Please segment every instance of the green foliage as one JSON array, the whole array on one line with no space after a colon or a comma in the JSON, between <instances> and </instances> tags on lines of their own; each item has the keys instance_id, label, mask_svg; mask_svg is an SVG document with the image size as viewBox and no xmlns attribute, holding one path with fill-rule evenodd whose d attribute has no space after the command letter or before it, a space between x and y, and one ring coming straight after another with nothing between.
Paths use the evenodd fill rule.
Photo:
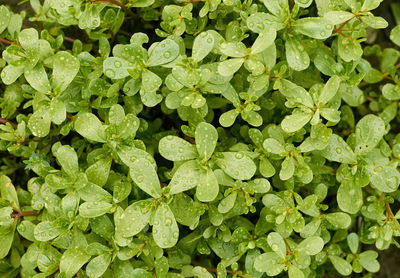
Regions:
<instances>
[{"instance_id":1,"label":"green foliage","mask_svg":"<svg viewBox=\"0 0 400 278\"><path fill-rule=\"evenodd\" d=\"M339 277L370 277L381 269L377 251L400 245L396 238L400 235L399 184L400 144L398 106L400 98L400 26L390 26L379 14L389 15L382 0L270 0L259 1L205 0L181 1L139 0L30 0L31 9L16 13L8 6L0 5L0 87L0 277L41 277L224 278L257 278L273 276L296 278ZM394 19L400 22L400 5L392 4Z\"/></svg>"}]
</instances>

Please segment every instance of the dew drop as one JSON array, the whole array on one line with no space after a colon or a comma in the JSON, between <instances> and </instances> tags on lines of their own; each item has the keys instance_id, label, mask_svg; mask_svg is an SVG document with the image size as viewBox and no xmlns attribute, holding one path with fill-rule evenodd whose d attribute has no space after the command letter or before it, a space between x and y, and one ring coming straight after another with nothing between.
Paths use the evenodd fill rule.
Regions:
<instances>
[{"instance_id":1,"label":"dew drop","mask_svg":"<svg viewBox=\"0 0 400 278\"><path fill-rule=\"evenodd\" d=\"M170 226L172 223L172 219L168 218L165 220L165 225Z\"/></svg>"},{"instance_id":2,"label":"dew drop","mask_svg":"<svg viewBox=\"0 0 400 278\"><path fill-rule=\"evenodd\" d=\"M236 153L235 156L237 159L242 159L243 158L243 154L241 153Z\"/></svg>"},{"instance_id":3,"label":"dew drop","mask_svg":"<svg viewBox=\"0 0 400 278\"><path fill-rule=\"evenodd\" d=\"M143 175L138 175L136 179L138 182L142 182L144 179Z\"/></svg>"},{"instance_id":4,"label":"dew drop","mask_svg":"<svg viewBox=\"0 0 400 278\"><path fill-rule=\"evenodd\" d=\"M115 61L114 65L116 68L120 68L121 66L121 62L119 61Z\"/></svg>"},{"instance_id":5,"label":"dew drop","mask_svg":"<svg viewBox=\"0 0 400 278\"><path fill-rule=\"evenodd\" d=\"M107 69L105 72L106 76L110 78L114 78L115 76L115 72L111 69Z\"/></svg>"},{"instance_id":6,"label":"dew drop","mask_svg":"<svg viewBox=\"0 0 400 278\"><path fill-rule=\"evenodd\" d=\"M167 52L164 52L163 56L166 58L168 58L172 55L171 54L169 51L165 51Z\"/></svg>"}]
</instances>

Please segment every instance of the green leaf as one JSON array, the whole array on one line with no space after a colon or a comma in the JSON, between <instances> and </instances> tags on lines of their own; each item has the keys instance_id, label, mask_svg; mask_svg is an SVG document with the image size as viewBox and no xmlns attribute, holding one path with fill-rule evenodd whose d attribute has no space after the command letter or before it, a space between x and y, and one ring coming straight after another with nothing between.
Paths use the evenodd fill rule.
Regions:
<instances>
[{"instance_id":1,"label":"green leaf","mask_svg":"<svg viewBox=\"0 0 400 278\"><path fill-rule=\"evenodd\" d=\"M153 225L153 237L157 245L162 248L169 248L173 247L177 243L179 235L179 230L174 216L171 210L167 204L161 203L157 208L154 216Z\"/></svg>"},{"instance_id":2,"label":"green leaf","mask_svg":"<svg viewBox=\"0 0 400 278\"><path fill-rule=\"evenodd\" d=\"M126 139L130 137L135 137L136 133L140 126L140 122L139 118L132 114L127 114L124 118L119 124L117 129L117 133L121 139Z\"/></svg>"},{"instance_id":3,"label":"green leaf","mask_svg":"<svg viewBox=\"0 0 400 278\"><path fill-rule=\"evenodd\" d=\"M280 171L279 176L281 180L286 180L290 179L293 175L295 170L295 162L293 158L294 157L286 157L284 161L282 162Z\"/></svg>"},{"instance_id":4,"label":"green leaf","mask_svg":"<svg viewBox=\"0 0 400 278\"><path fill-rule=\"evenodd\" d=\"M9 23L11 15L9 9L5 6L1 5L3 6L0 6L0 17L2 20L0 22L0 33L2 33L7 27Z\"/></svg>"},{"instance_id":5,"label":"green leaf","mask_svg":"<svg viewBox=\"0 0 400 278\"><path fill-rule=\"evenodd\" d=\"M336 76L331 77L325 85L321 92L320 96L319 97L319 102L323 104L325 104L329 102L336 94L338 92L341 81L340 77Z\"/></svg>"},{"instance_id":6,"label":"green leaf","mask_svg":"<svg viewBox=\"0 0 400 278\"><path fill-rule=\"evenodd\" d=\"M231 76L240 69L244 61L244 59L242 58L232 58L234 59L229 59L219 63L218 68L218 73L223 76Z\"/></svg>"},{"instance_id":7,"label":"green leaf","mask_svg":"<svg viewBox=\"0 0 400 278\"><path fill-rule=\"evenodd\" d=\"M275 232L271 232L270 234L269 232L267 239L268 243L273 251L280 257L283 258L285 258L286 254L286 245L283 238L282 237L279 233Z\"/></svg>"},{"instance_id":8,"label":"green leaf","mask_svg":"<svg viewBox=\"0 0 400 278\"><path fill-rule=\"evenodd\" d=\"M216 129L215 129L213 125L203 122L197 125L195 133L195 137L197 150L200 158L206 160L210 158L213 153L217 143L218 138L218 134Z\"/></svg>"},{"instance_id":9,"label":"green leaf","mask_svg":"<svg viewBox=\"0 0 400 278\"><path fill-rule=\"evenodd\" d=\"M218 211L221 213L226 213L232 209L235 203L237 197L237 193L235 192L222 199L218 205Z\"/></svg>"},{"instance_id":10,"label":"green leaf","mask_svg":"<svg viewBox=\"0 0 400 278\"><path fill-rule=\"evenodd\" d=\"M280 142L273 138L266 138L263 143L263 147L267 152L280 155L284 154L286 152L284 148Z\"/></svg>"},{"instance_id":11,"label":"green leaf","mask_svg":"<svg viewBox=\"0 0 400 278\"><path fill-rule=\"evenodd\" d=\"M400 86L388 83L384 85L382 89L382 93L385 98L389 100L399 100L400 98Z\"/></svg>"},{"instance_id":12,"label":"green leaf","mask_svg":"<svg viewBox=\"0 0 400 278\"><path fill-rule=\"evenodd\" d=\"M298 252L302 252L308 255L315 255L322 251L322 250L324 246L324 241L321 237L315 236L311 236L301 241L297 248Z\"/></svg>"},{"instance_id":13,"label":"green leaf","mask_svg":"<svg viewBox=\"0 0 400 278\"><path fill-rule=\"evenodd\" d=\"M97 142L105 143L105 135L103 127L101 122L100 121L94 114L85 112L84 113L78 114L78 115L74 124L75 129L79 134L87 139Z\"/></svg>"},{"instance_id":14,"label":"green leaf","mask_svg":"<svg viewBox=\"0 0 400 278\"><path fill-rule=\"evenodd\" d=\"M155 168L147 159L143 158L138 158L131 164L130 169L130 176L134 181L136 185L148 194L154 198L160 198L162 193L161 191L160 182Z\"/></svg>"},{"instance_id":15,"label":"green leaf","mask_svg":"<svg viewBox=\"0 0 400 278\"><path fill-rule=\"evenodd\" d=\"M236 119L239 114L239 112L234 109L223 113L220 117L219 119L219 123L224 127L228 127L232 126Z\"/></svg>"},{"instance_id":16,"label":"green leaf","mask_svg":"<svg viewBox=\"0 0 400 278\"><path fill-rule=\"evenodd\" d=\"M337 229L346 229L350 226L351 222L351 218L348 214L341 212L336 212L334 213L329 213L324 216L327 221Z\"/></svg>"},{"instance_id":17,"label":"green leaf","mask_svg":"<svg viewBox=\"0 0 400 278\"><path fill-rule=\"evenodd\" d=\"M110 78L111 79L122 79L130 75L127 70L127 69L133 67L133 63L131 66L128 61L118 57L109 57L104 60L103 65L103 71L106 77Z\"/></svg>"},{"instance_id":18,"label":"green leaf","mask_svg":"<svg viewBox=\"0 0 400 278\"><path fill-rule=\"evenodd\" d=\"M352 272L352 267L349 262L348 262L342 258L337 256L329 256L329 258L336 270L342 275L347 276L351 274Z\"/></svg>"},{"instance_id":19,"label":"green leaf","mask_svg":"<svg viewBox=\"0 0 400 278\"><path fill-rule=\"evenodd\" d=\"M301 71L309 67L310 61L309 55L307 53L304 48L301 44L298 39L290 37L286 40L285 44L286 54L286 59L288 63L289 67L297 71Z\"/></svg>"},{"instance_id":20,"label":"green leaf","mask_svg":"<svg viewBox=\"0 0 400 278\"><path fill-rule=\"evenodd\" d=\"M198 225L200 216L204 211L202 210L203 206L198 202L193 201L192 198L185 194L177 194L172 198L172 202L168 204L175 216L177 222L183 225L188 226L192 229Z\"/></svg>"},{"instance_id":21,"label":"green leaf","mask_svg":"<svg viewBox=\"0 0 400 278\"><path fill-rule=\"evenodd\" d=\"M9 201L13 207L19 208L19 202L18 198L17 193L14 186L11 181L10 178L5 175L0 175L0 194L2 198Z\"/></svg>"},{"instance_id":22,"label":"green leaf","mask_svg":"<svg viewBox=\"0 0 400 278\"><path fill-rule=\"evenodd\" d=\"M211 52L214 47L215 42L214 38L210 32L205 31L201 33L194 39L192 51L192 58L197 62L198 62L202 60Z\"/></svg>"},{"instance_id":23,"label":"green leaf","mask_svg":"<svg viewBox=\"0 0 400 278\"><path fill-rule=\"evenodd\" d=\"M54 152L54 156L56 157L58 162L62 168L64 172L68 174L70 177L75 178L79 172L78 157L74 149L70 146L66 145L62 145L57 148Z\"/></svg>"},{"instance_id":24,"label":"green leaf","mask_svg":"<svg viewBox=\"0 0 400 278\"><path fill-rule=\"evenodd\" d=\"M219 192L219 187L217 179L213 171L209 168L208 167L205 171L201 171L202 173L202 177L198 180L196 194L196 196L200 202L210 202L214 200L217 196Z\"/></svg>"},{"instance_id":25,"label":"green leaf","mask_svg":"<svg viewBox=\"0 0 400 278\"><path fill-rule=\"evenodd\" d=\"M355 254L358 252L359 244L359 238L357 234L353 232L354 233L350 233L347 237L347 243L352 253Z\"/></svg>"},{"instance_id":26,"label":"green leaf","mask_svg":"<svg viewBox=\"0 0 400 278\"><path fill-rule=\"evenodd\" d=\"M257 127L262 125L263 121L261 115L254 111L243 111L241 115L242 115L242 119L249 123L251 125Z\"/></svg>"},{"instance_id":27,"label":"green leaf","mask_svg":"<svg viewBox=\"0 0 400 278\"><path fill-rule=\"evenodd\" d=\"M392 41L394 43L399 46L400 46L400 26L398 25L396 26L391 30L390 34L390 38Z\"/></svg>"},{"instance_id":28,"label":"green leaf","mask_svg":"<svg viewBox=\"0 0 400 278\"><path fill-rule=\"evenodd\" d=\"M0 234L0 243L1 241L0 250L0 259L1 259L5 258L8 254L10 250L14 239L15 229L15 225L13 225L12 229L7 232L2 231L2 234Z\"/></svg>"},{"instance_id":29,"label":"green leaf","mask_svg":"<svg viewBox=\"0 0 400 278\"><path fill-rule=\"evenodd\" d=\"M22 47L26 52L32 59L37 61L37 57L32 57L39 54L39 42L38 44L39 35L37 30L33 28L26 28L28 29L21 30L18 35L18 39L20 44ZM35 64L31 65L34 66Z\"/></svg>"},{"instance_id":30,"label":"green leaf","mask_svg":"<svg viewBox=\"0 0 400 278\"><path fill-rule=\"evenodd\" d=\"M46 93L51 90L51 89L47 74L42 64L38 63L35 67L31 68L25 68L24 73L25 78L32 87L33 88L38 91L42 93Z\"/></svg>"},{"instance_id":31,"label":"green leaf","mask_svg":"<svg viewBox=\"0 0 400 278\"><path fill-rule=\"evenodd\" d=\"M162 156L167 159L173 161L182 161L197 158L196 146L176 136L169 135L162 138L159 142L159 151Z\"/></svg>"},{"instance_id":32,"label":"green leaf","mask_svg":"<svg viewBox=\"0 0 400 278\"><path fill-rule=\"evenodd\" d=\"M112 208L112 204L102 201L96 201L94 202L86 202L80 205L79 210L79 214L83 217L87 218L91 218L98 217L105 214Z\"/></svg>"},{"instance_id":33,"label":"green leaf","mask_svg":"<svg viewBox=\"0 0 400 278\"><path fill-rule=\"evenodd\" d=\"M176 59L176 58L179 54L179 47L177 43L171 39L166 39L162 41L155 44L154 48L152 44L152 46L150 52L149 50L149 55L148 66L152 67L153 66L165 65L166 64Z\"/></svg>"},{"instance_id":34,"label":"green leaf","mask_svg":"<svg viewBox=\"0 0 400 278\"><path fill-rule=\"evenodd\" d=\"M309 112L301 112L297 111L299 112L295 112L291 115L285 117L281 123L282 128L285 132L290 133L295 132L299 130L305 125L309 122L313 115Z\"/></svg>"},{"instance_id":35,"label":"green leaf","mask_svg":"<svg viewBox=\"0 0 400 278\"><path fill-rule=\"evenodd\" d=\"M71 247L65 251L61 257L60 264L60 274L61 274L65 275L62 277L71 278L72 278L82 267L85 263L89 261L90 257L91 256L86 253L85 247L81 246L74 246L76 247Z\"/></svg>"},{"instance_id":36,"label":"green leaf","mask_svg":"<svg viewBox=\"0 0 400 278\"><path fill-rule=\"evenodd\" d=\"M363 204L363 196L361 187L357 185L352 181L347 181L345 180L339 187L338 191L337 192L337 200L339 208L343 211L352 214L354 214L358 212Z\"/></svg>"},{"instance_id":37,"label":"green leaf","mask_svg":"<svg viewBox=\"0 0 400 278\"><path fill-rule=\"evenodd\" d=\"M284 262L280 260L280 257L274 252L268 252L262 254L257 257L254 263L254 267L257 271L261 272L265 272L268 276L275 276L282 272L285 266Z\"/></svg>"},{"instance_id":38,"label":"green leaf","mask_svg":"<svg viewBox=\"0 0 400 278\"><path fill-rule=\"evenodd\" d=\"M351 39L342 36L338 36L338 51L339 55L344 61L349 62L357 60L362 56L363 52L361 45L355 40Z\"/></svg>"},{"instance_id":39,"label":"green leaf","mask_svg":"<svg viewBox=\"0 0 400 278\"><path fill-rule=\"evenodd\" d=\"M45 137L50 131L51 120L49 108L48 110L47 107L42 107L42 108L34 112L30 117L28 121L28 126L34 136L41 137Z\"/></svg>"},{"instance_id":40,"label":"green leaf","mask_svg":"<svg viewBox=\"0 0 400 278\"><path fill-rule=\"evenodd\" d=\"M169 184L170 190L170 194L176 194L196 187L205 176L205 171L200 169L198 162L194 160L186 162L180 166L174 174Z\"/></svg>"},{"instance_id":41,"label":"green leaf","mask_svg":"<svg viewBox=\"0 0 400 278\"><path fill-rule=\"evenodd\" d=\"M355 150L356 154L365 154L369 152L378 145L378 144L383 137L386 132L385 129L385 124L383 120L379 117L371 114L365 116L358 122L356 126L355 139Z\"/></svg>"},{"instance_id":42,"label":"green leaf","mask_svg":"<svg viewBox=\"0 0 400 278\"><path fill-rule=\"evenodd\" d=\"M4 67L1 73L1 77L4 84L9 85L15 82L24 72L24 68L23 66L19 66L7 65L8 66Z\"/></svg>"},{"instance_id":43,"label":"green leaf","mask_svg":"<svg viewBox=\"0 0 400 278\"><path fill-rule=\"evenodd\" d=\"M273 44L276 37L276 30L272 28L267 28L262 31L254 42L251 48L251 52L252 54L256 54L261 52L268 48L271 44Z\"/></svg>"},{"instance_id":44,"label":"green leaf","mask_svg":"<svg viewBox=\"0 0 400 278\"><path fill-rule=\"evenodd\" d=\"M166 257L162 256L163 257L159 258L155 261L155 265L156 273L157 277L164 278L162 277L167 277L168 272L169 268L169 265L168 260Z\"/></svg>"},{"instance_id":45,"label":"green leaf","mask_svg":"<svg viewBox=\"0 0 400 278\"><path fill-rule=\"evenodd\" d=\"M332 33L333 29L333 25L328 21L324 18L318 17L307 17L296 20L294 26L294 30L299 33L315 39L325 39L330 37Z\"/></svg>"},{"instance_id":46,"label":"green leaf","mask_svg":"<svg viewBox=\"0 0 400 278\"><path fill-rule=\"evenodd\" d=\"M354 14L350 13L352 12L342 11L330 11L324 14L324 18L331 23L331 24L336 25L343 23L349 20L354 17Z\"/></svg>"},{"instance_id":47,"label":"green leaf","mask_svg":"<svg viewBox=\"0 0 400 278\"><path fill-rule=\"evenodd\" d=\"M114 104L110 109L108 115L108 119L111 124L119 125L123 120L125 117L125 113L124 109L121 105L117 104Z\"/></svg>"},{"instance_id":48,"label":"green leaf","mask_svg":"<svg viewBox=\"0 0 400 278\"><path fill-rule=\"evenodd\" d=\"M128 146L120 144L117 147L117 152L118 156L124 164L131 168L135 167L135 161L140 158L144 158L145 159L149 162L156 168L156 164L153 157L147 152L141 149L132 146Z\"/></svg>"},{"instance_id":49,"label":"green leaf","mask_svg":"<svg viewBox=\"0 0 400 278\"><path fill-rule=\"evenodd\" d=\"M383 0L365 0L361 8L362 10L366 10L368 11L376 9L380 4Z\"/></svg>"},{"instance_id":50,"label":"green leaf","mask_svg":"<svg viewBox=\"0 0 400 278\"><path fill-rule=\"evenodd\" d=\"M258 178L253 180L252 180L248 182L254 189L254 192L257 193L267 193L271 188L270 182L266 179L262 178Z\"/></svg>"},{"instance_id":51,"label":"green leaf","mask_svg":"<svg viewBox=\"0 0 400 278\"><path fill-rule=\"evenodd\" d=\"M192 273L196 278L213 278L213 276L203 267L197 266L193 268Z\"/></svg>"},{"instance_id":52,"label":"green leaf","mask_svg":"<svg viewBox=\"0 0 400 278\"><path fill-rule=\"evenodd\" d=\"M321 155L327 159L331 161L334 161L342 163L350 164L354 164L357 162L355 154L343 139L343 138L335 134L331 134L329 142L326 148L321 151L320 152Z\"/></svg>"},{"instance_id":53,"label":"green leaf","mask_svg":"<svg viewBox=\"0 0 400 278\"><path fill-rule=\"evenodd\" d=\"M375 273L379 271L380 269L380 265L377 259L378 257L378 253L375 251L371 250L367 250L359 254L359 261L360 263L363 267L365 269L369 272Z\"/></svg>"},{"instance_id":54,"label":"green leaf","mask_svg":"<svg viewBox=\"0 0 400 278\"><path fill-rule=\"evenodd\" d=\"M54 99L50 102L50 117L53 123L60 125L65 120L66 116L66 108L63 102L58 98Z\"/></svg>"},{"instance_id":55,"label":"green leaf","mask_svg":"<svg viewBox=\"0 0 400 278\"><path fill-rule=\"evenodd\" d=\"M398 189L400 182L400 174L396 168L389 166L381 166L367 165L366 169L370 179L370 183L377 189L382 192L389 193L394 192Z\"/></svg>"},{"instance_id":56,"label":"green leaf","mask_svg":"<svg viewBox=\"0 0 400 278\"><path fill-rule=\"evenodd\" d=\"M245 180L251 179L254 175L256 171L256 166L252 159L248 157L248 156L241 152L221 152L216 155L216 163L223 171L234 179Z\"/></svg>"},{"instance_id":57,"label":"green leaf","mask_svg":"<svg viewBox=\"0 0 400 278\"><path fill-rule=\"evenodd\" d=\"M314 105L313 100L309 92L308 92L302 87L301 87L290 81L285 79L281 79L278 84L279 84L279 90L289 101L294 102L300 105L303 105L312 109Z\"/></svg>"},{"instance_id":58,"label":"green leaf","mask_svg":"<svg viewBox=\"0 0 400 278\"><path fill-rule=\"evenodd\" d=\"M304 273L297 267L292 264L290 264L289 267L288 272L289 278L304 278Z\"/></svg>"},{"instance_id":59,"label":"green leaf","mask_svg":"<svg viewBox=\"0 0 400 278\"><path fill-rule=\"evenodd\" d=\"M363 16L363 22L369 26L375 29L382 29L388 27L388 22L383 18L378 16L368 15L367 16Z\"/></svg>"},{"instance_id":60,"label":"green leaf","mask_svg":"<svg viewBox=\"0 0 400 278\"><path fill-rule=\"evenodd\" d=\"M91 260L86 267L86 274L91 278L97 278L102 276L107 269L111 261L111 254L101 254Z\"/></svg>"},{"instance_id":61,"label":"green leaf","mask_svg":"<svg viewBox=\"0 0 400 278\"><path fill-rule=\"evenodd\" d=\"M103 158L105 159L100 159L86 169L85 173L89 181L96 184L100 186L104 186L106 183L108 179L110 171L111 165L112 160L109 158Z\"/></svg>"},{"instance_id":62,"label":"green leaf","mask_svg":"<svg viewBox=\"0 0 400 278\"><path fill-rule=\"evenodd\" d=\"M57 222L53 221L52 222L48 221L43 221L36 225L34 231L34 236L36 240L41 241L49 241L55 238L61 234L62 230L59 226Z\"/></svg>"},{"instance_id":63,"label":"green leaf","mask_svg":"<svg viewBox=\"0 0 400 278\"><path fill-rule=\"evenodd\" d=\"M143 92L148 93L156 91L160 86L161 86L162 82L161 78L156 74L146 69L142 71L142 88ZM143 102L145 102L144 99Z\"/></svg>"},{"instance_id":64,"label":"green leaf","mask_svg":"<svg viewBox=\"0 0 400 278\"><path fill-rule=\"evenodd\" d=\"M78 59L69 53L65 51L59 51L53 58L53 87L62 92L70 85L79 71L80 67L80 63Z\"/></svg>"},{"instance_id":65,"label":"green leaf","mask_svg":"<svg viewBox=\"0 0 400 278\"><path fill-rule=\"evenodd\" d=\"M126 237L130 237L134 236L143 230L144 227L148 224L149 220L152 210L150 207L151 203L151 199L146 200L142 200L135 202L127 207L123 213L117 218L116 223L116 229L122 236ZM136 225L132 225L133 222Z\"/></svg>"}]
</instances>

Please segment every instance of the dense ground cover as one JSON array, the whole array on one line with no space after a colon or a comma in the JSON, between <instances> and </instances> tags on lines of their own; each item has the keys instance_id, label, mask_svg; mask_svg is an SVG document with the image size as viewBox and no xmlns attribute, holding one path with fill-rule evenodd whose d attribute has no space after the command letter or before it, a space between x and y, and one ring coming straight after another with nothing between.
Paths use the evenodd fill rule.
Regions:
<instances>
[{"instance_id":1,"label":"dense ground cover","mask_svg":"<svg viewBox=\"0 0 400 278\"><path fill-rule=\"evenodd\" d=\"M19 3L5 0L0 8L0 69L0 277L132 277L136 278L289 277L372 277L383 268L395 269L378 258L379 251L398 248L400 208L399 174L400 146L398 103L400 96L400 24L400 2L376 0L266 0L262 1L212 0L62 0L32 0Z\"/></svg>"}]
</instances>

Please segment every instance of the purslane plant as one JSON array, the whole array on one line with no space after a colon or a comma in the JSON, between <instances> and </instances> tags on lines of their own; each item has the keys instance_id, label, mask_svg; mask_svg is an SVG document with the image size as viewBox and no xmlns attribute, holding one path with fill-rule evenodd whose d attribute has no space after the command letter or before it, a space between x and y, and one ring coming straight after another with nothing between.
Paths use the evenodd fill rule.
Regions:
<instances>
[{"instance_id":1,"label":"purslane plant","mask_svg":"<svg viewBox=\"0 0 400 278\"><path fill-rule=\"evenodd\" d=\"M379 251L400 246L395 237L400 236L400 173L398 169L400 150L398 103L400 99L400 25L388 27L386 20L378 16L382 0L266 0L262 1L204 0L179 1L137 0L30 0L30 9L15 14L9 6L0 6L0 78L0 277L40 277L227 278L256 278L276 276L293 278L336 277L340 276L369 277L380 270ZM385 39L374 44L376 35ZM379 29L389 30L387 37Z\"/></svg>"}]
</instances>

